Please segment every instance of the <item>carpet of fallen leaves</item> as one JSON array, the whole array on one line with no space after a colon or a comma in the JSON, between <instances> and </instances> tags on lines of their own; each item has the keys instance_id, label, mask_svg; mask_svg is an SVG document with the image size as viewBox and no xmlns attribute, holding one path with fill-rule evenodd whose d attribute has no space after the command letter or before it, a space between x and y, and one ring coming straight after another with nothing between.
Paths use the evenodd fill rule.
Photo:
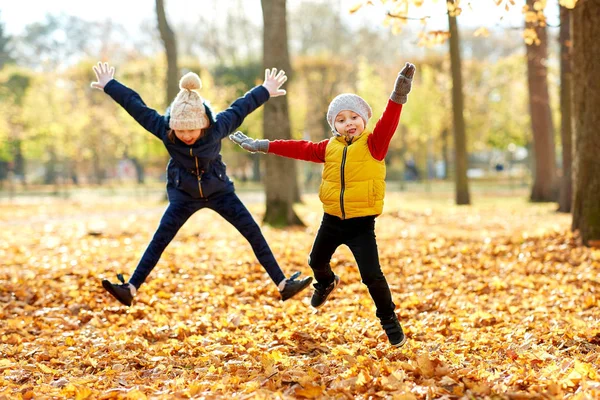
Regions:
<instances>
[{"instance_id":1,"label":"carpet of fallen leaves","mask_svg":"<svg viewBox=\"0 0 600 400\"><path fill-rule=\"evenodd\" d=\"M554 213L555 204L531 205L521 199L476 197L473 207L454 207L450 200L434 201L423 196L390 194L376 228L381 264L392 289L396 307L409 340L402 349L390 348L374 314L374 307L347 247L339 249L331 263L343 282L325 306L316 311L309 306L310 290L284 304L242 237L213 211L203 210L192 217L167 250L130 308L124 307L104 293L99 281L121 272L129 277L156 227L165 205L154 201L107 202L50 201L38 204L0 203L0 398L129 398L351 398L434 399L477 398L528 399L600 399L600 249L582 247L569 230L571 216ZM309 195L297 209L307 227L280 230L264 227L264 233L285 272L311 273L306 261L322 215L317 198ZM263 206L257 203L249 207L258 220L262 217Z\"/></svg>"}]
</instances>

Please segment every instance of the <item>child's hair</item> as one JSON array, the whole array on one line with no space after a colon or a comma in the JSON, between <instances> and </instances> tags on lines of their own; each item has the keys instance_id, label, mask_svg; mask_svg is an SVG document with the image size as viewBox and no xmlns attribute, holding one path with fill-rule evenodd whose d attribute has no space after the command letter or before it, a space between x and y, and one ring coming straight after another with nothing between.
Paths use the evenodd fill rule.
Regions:
<instances>
[{"instance_id":1,"label":"child's hair","mask_svg":"<svg viewBox=\"0 0 600 400\"><path fill-rule=\"evenodd\" d=\"M167 136L171 143L174 143L176 137L175 130L171 129L168 130Z\"/></svg>"}]
</instances>

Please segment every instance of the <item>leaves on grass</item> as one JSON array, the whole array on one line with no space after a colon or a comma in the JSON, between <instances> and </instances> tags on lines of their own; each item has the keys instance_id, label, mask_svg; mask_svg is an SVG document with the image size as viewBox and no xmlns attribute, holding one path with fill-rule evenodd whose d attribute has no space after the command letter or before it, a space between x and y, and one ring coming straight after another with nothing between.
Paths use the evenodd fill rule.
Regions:
<instances>
[{"instance_id":1,"label":"leaves on grass","mask_svg":"<svg viewBox=\"0 0 600 400\"><path fill-rule=\"evenodd\" d=\"M309 306L310 289L299 300L279 301L276 289L256 260L248 244L230 225L208 210L196 213L173 241L130 308L123 307L103 291L99 281L122 272L129 277L158 224L163 206L131 202L117 205L64 203L57 206L2 206L0 218L0 398L42 398L47 397L121 399L170 398L392 398L396 399L455 398L594 398L600 395L600 310L600 249L581 247L578 239L569 232L569 216L555 214L550 206L495 203L466 208L435 204L424 205L389 195L385 214L378 218L376 230L381 264L393 293L399 316L409 339L403 349L389 347L349 249L340 248L332 260L333 269L342 277L342 284L325 306L316 311ZM322 214L317 199L311 198L298 208L309 228L282 230L262 228L285 273L311 274L306 262ZM250 210L259 218L262 210L258 205Z\"/></svg>"}]
</instances>

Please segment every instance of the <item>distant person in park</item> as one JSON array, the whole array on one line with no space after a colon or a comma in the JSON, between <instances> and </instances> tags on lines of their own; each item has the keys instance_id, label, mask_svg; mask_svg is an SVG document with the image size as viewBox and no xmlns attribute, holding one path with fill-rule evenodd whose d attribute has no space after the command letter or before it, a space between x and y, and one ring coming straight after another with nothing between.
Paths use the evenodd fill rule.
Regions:
<instances>
[{"instance_id":1,"label":"distant person in park","mask_svg":"<svg viewBox=\"0 0 600 400\"><path fill-rule=\"evenodd\" d=\"M333 273L330 264L331 257L341 244L347 245L355 257L363 282L367 287L376 307L376 314L391 344L398 347L403 345L406 339L397 315L388 284L380 266L375 234L375 218L382 213L384 200L386 167L384 160L391 140L396 130L403 105L407 102L407 96L410 91L415 68L413 64L407 63L397 77L394 88L383 113L372 132L365 129L372 114L371 106L356 94L342 94L335 97L328 107L327 117L333 136L317 143L304 140L258 140L250 138L240 132L230 135L230 139L246 150L252 152L272 153L281 156L324 164L319 196L324 208L324 215L309 256L309 264L313 271L316 282L310 305L316 308L322 306L340 282L340 277Z\"/></svg>"},{"instance_id":2,"label":"distant person in park","mask_svg":"<svg viewBox=\"0 0 600 400\"><path fill-rule=\"evenodd\" d=\"M309 286L312 280L311 276L299 280L299 272L286 279L258 225L235 193L233 183L226 174L226 167L221 158L221 141L240 126L246 116L255 110L272 97L281 96L287 92L280 88L287 79L285 73L274 68L266 70L264 83L254 88L232 103L228 109L215 115L197 91L202 85L198 75L190 72L182 77L179 84L180 91L164 116L146 105L138 94L114 79L114 67L99 62L93 69L98 80L90 85L108 94L118 103L143 127L162 141L171 157L167 167L167 192L169 204L152 239L129 281L125 283L122 274L117 275L122 284L115 284L103 279L102 286L113 296L124 305L130 306L137 291L156 265L165 249L185 222L197 211L204 208L212 209L235 227L249 242L257 258L270 277L277 286L282 300L287 300Z\"/></svg>"}]
</instances>

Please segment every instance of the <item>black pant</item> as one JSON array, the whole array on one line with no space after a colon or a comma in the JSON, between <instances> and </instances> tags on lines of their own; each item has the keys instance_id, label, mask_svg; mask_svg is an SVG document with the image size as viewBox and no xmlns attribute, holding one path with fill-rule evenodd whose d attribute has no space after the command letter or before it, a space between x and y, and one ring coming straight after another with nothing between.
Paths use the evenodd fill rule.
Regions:
<instances>
[{"instance_id":1,"label":"black pant","mask_svg":"<svg viewBox=\"0 0 600 400\"><path fill-rule=\"evenodd\" d=\"M390 289L380 267L375 234L375 216L360 217L343 220L335 216L324 214L322 222L314 242L310 255L309 264L313 271L315 279L321 284L328 285L332 282L334 276L330 264L331 257L339 246L344 244L349 247L357 262L362 281L367 287L377 309L376 314L378 318L389 318L394 312L395 306L392 301Z\"/></svg>"},{"instance_id":2,"label":"black pant","mask_svg":"<svg viewBox=\"0 0 600 400\"><path fill-rule=\"evenodd\" d=\"M159 226L133 274L129 282L137 288L141 286L157 263L165 249L185 222L197 211L203 208L208 208L214 210L235 227L246 239L250 244L257 258L275 284L279 284L285 277L269 247L259 227L249 212L234 192L206 200L175 201L169 204L160 222Z\"/></svg>"}]
</instances>

